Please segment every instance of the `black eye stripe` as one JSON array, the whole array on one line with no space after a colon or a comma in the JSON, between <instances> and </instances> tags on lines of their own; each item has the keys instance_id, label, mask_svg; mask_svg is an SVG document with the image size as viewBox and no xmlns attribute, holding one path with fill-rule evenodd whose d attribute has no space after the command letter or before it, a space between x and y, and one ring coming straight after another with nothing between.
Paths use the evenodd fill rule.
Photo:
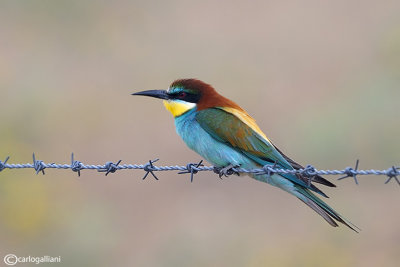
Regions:
<instances>
[{"instance_id":1,"label":"black eye stripe","mask_svg":"<svg viewBox=\"0 0 400 267\"><path fill-rule=\"evenodd\" d=\"M182 100L187 102L196 103L200 100L200 94L196 94L187 92L179 92L175 93L169 94L169 97L172 99L177 99Z\"/></svg>"}]
</instances>

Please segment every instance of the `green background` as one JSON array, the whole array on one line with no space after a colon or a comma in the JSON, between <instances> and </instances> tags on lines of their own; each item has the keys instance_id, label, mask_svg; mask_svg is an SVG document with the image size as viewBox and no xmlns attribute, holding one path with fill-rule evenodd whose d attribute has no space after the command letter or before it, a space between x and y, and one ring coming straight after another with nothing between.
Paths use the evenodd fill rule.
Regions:
<instances>
[{"instance_id":1,"label":"green background","mask_svg":"<svg viewBox=\"0 0 400 267\"><path fill-rule=\"evenodd\" d=\"M352 165L359 157L361 169L385 169L400 163L399 145L400 127L400 1L394 1L138 1L1 1L0 7L0 159L11 156L9 163L30 163L32 151L44 162L69 163L71 151L77 159L88 164L102 164L108 161L143 164L150 159L160 158L159 165L182 165L200 160L200 156L189 150L175 133L172 117L157 100L130 96L133 92L149 89L165 89L176 78L198 78L214 85L220 93L237 102L252 115L269 138L289 156L304 164L312 164L319 169L340 169ZM120 171L108 176L92 171L83 171L80 178L70 170L46 170L46 176L36 175L32 169L6 170L0 173L0 258L9 253L21 256L62 256L59 266L396 266L400 260L400 241L399 186L393 182L385 185L385 176L362 176L358 187L351 179L336 182L337 188L322 188L331 197L327 202L363 230L357 235L346 227L332 228L301 202L284 192L244 176L220 179L213 173L199 173L191 185L188 176L167 172L159 173L160 182L150 178L142 182L142 171Z\"/></svg>"}]
</instances>

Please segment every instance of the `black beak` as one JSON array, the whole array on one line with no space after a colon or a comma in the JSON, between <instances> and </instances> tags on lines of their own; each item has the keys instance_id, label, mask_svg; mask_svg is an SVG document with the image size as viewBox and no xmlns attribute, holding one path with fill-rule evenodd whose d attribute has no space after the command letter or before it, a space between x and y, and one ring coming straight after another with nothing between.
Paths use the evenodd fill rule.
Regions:
<instances>
[{"instance_id":1,"label":"black beak","mask_svg":"<svg viewBox=\"0 0 400 267\"><path fill-rule=\"evenodd\" d=\"M169 98L169 97L166 90L148 90L139 92L131 94L134 95L136 95L147 96L162 99L168 100Z\"/></svg>"}]
</instances>

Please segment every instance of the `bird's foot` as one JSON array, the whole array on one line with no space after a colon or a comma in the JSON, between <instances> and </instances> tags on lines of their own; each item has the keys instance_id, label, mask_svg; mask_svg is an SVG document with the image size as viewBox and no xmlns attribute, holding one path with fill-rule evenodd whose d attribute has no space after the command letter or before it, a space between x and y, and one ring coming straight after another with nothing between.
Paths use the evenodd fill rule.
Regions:
<instances>
[{"instance_id":1,"label":"bird's foot","mask_svg":"<svg viewBox=\"0 0 400 267\"><path fill-rule=\"evenodd\" d=\"M224 167L214 167L214 172L218 174L220 179L222 179L222 176L229 177L227 176L232 175L234 174L238 176L240 176L239 172L236 170L234 169L239 167L241 166L237 165L229 164L228 166Z\"/></svg>"}]
</instances>

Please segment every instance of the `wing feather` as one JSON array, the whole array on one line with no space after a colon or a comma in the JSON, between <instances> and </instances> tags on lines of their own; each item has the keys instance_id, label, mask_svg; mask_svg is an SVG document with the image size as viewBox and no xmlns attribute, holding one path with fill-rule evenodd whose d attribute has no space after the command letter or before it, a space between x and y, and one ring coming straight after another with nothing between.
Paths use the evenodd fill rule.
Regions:
<instances>
[{"instance_id":1,"label":"wing feather","mask_svg":"<svg viewBox=\"0 0 400 267\"><path fill-rule=\"evenodd\" d=\"M289 161L287 157L280 153L260 129L253 118L243 111L230 108L221 107L219 108L208 108L197 112L196 117L198 122L212 137L221 142L227 143L232 147L241 152L262 166L275 164L279 167L286 169L295 169ZM310 189L326 197L324 193L312 184L308 185L307 180L292 174L280 174L284 177L299 185Z\"/></svg>"}]
</instances>

